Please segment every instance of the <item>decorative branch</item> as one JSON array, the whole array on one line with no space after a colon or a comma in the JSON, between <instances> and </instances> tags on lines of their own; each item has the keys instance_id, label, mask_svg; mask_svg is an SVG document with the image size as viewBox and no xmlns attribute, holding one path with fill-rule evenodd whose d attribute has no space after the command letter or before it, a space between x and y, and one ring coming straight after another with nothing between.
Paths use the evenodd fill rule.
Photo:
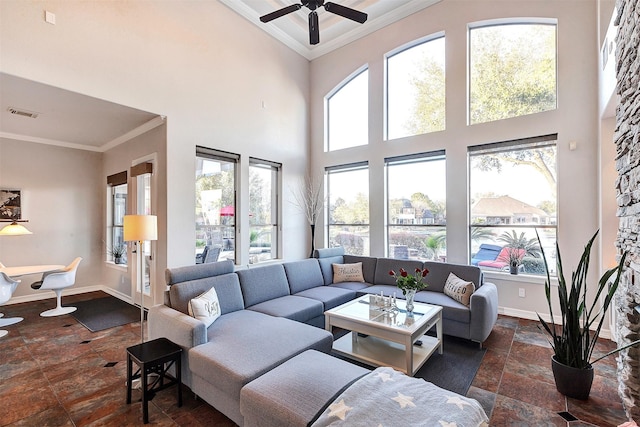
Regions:
<instances>
[{"instance_id":1,"label":"decorative branch","mask_svg":"<svg viewBox=\"0 0 640 427\"><path fill-rule=\"evenodd\" d=\"M325 203L325 199L323 194L322 179L306 175L301 186L292 190L294 201L291 201L304 213L307 220L310 225L315 225L319 217L322 213Z\"/></svg>"}]
</instances>

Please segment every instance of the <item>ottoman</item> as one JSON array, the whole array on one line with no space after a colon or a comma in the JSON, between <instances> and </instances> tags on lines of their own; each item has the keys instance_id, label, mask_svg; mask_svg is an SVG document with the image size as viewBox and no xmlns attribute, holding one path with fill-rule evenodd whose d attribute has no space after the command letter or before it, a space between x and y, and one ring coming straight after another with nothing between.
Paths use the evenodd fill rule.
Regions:
<instances>
[{"instance_id":1,"label":"ottoman","mask_svg":"<svg viewBox=\"0 0 640 427\"><path fill-rule=\"evenodd\" d=\"M355 380L371 371L315 350L307 350L289 360L245 385L240 392L240 411L244 419L244 427L304 427L345 387Z\"/></svg>"}]
</instances>

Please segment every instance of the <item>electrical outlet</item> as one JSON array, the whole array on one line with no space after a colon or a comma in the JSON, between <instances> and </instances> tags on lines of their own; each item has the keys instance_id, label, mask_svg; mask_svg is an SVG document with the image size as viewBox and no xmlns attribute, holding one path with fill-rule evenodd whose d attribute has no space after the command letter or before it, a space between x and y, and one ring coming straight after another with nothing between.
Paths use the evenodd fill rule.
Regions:
<instances>
[{"instance_id":1,"label":"electrical outlet","mask_svg":"<svg viewBox=\"0 0 640 427\"><path fill-rule=\"evenodd\" d=\"M525 293L525 289L523 288L519 288L519 297L521 298L525 298L526 294Z\"/></svg>"}]
</instances>

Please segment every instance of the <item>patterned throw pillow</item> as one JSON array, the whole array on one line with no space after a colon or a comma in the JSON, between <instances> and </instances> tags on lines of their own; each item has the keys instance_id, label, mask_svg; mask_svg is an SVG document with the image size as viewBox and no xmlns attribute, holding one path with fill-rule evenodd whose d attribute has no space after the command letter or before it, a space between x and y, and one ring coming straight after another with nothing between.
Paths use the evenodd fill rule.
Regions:
<instances>
[{"instance_id":1,"label":"patterned throw pillow","mask_svg":"<svg viewBox=\"0 0 640 427\"><path fill-rule=\"evenodd\" d=\"M206 327L210 326L221 314L218 298L214 287L210 289L210 290L189 301L188 308L189 315L203 322Z\"/></svg>"},{"instance_id":2,"label":"patterned throw pillow","mask_svg":"<svg viewBox=\"0 0 640 427\"><path fill-rule=\"evenodd\" d=\"M348 282L364 282L364 279L362 269L362 261L357 263L347 264L332 264L333 270L333 283Z\"/></svg>"},{"instance_id":3,"label":"patterned throw pillow","mask_svg":"<svg viewBox=\"0 0 640 427\"><path fill-rule=\"evenodd\" d=\"M467 306L470 304L470 298L475 289L473 282L468 282L461 279L452 273L450 273L446 281L444 288L444 293L453 299Z\"/></svg>"}]
</instances>

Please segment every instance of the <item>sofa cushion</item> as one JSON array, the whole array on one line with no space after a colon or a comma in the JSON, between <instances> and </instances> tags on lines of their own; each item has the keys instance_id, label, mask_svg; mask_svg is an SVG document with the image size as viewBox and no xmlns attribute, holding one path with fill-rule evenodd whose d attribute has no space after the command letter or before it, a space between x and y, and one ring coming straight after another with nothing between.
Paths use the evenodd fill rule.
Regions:
<instances>
[{"instance_id":1,"label":"sofa cushion","mask_svg":"<svg viewBox=\"0 0 640 427\"><path fill-rule=\"evenodd\" d=\"M426 291L420 291L416 293L415 300L417 302L421 302L441 306L443 307L442 315L444 320L446 319L467 324L470 322L471 316L470 308L454 300L448 296L440 292Z\"/></svg>"},{"instance_id":2,"label":"sofa cushion","mask_svg":"<svg viewBox=\"0 0 640 427\"><path fill-rule=\"evenodd\" d=\"M377 266L377 258L373 257L350 255L345 255L343 258L345 263L356 263L361 262L362 264L363 273L364 281L370 284L376 283L375 280L375 273Z\"/></svg>"},{"instance_id":3,"label":"sofa cushion","mask_svg":"<svg viewBox=\"0 0 640 427\"><path fill-rule=\"evenodd\" d=\"M356 296L356 291L353 290L330 286L321 286L319 287L311 288L298 293L294 296L299 296L316 300L322 302L324 307L324 311L328 310L337 306L353 300Z\"/></svg>"},{"instance_id":4,"label":"sofa cushion","mask_svg":"<svg viewBox=\"0 0 640 427\"><path fill-rule=\"evenodd\" d=\"M476 289L482 285L482 272L480 268L475 266L457 264L434 262L426 261L423 266L428 269L429 273L426 277L426 281L429 285L428 290L444 293L444 287L447 279L450 273L453 273L462 280L472 282L475 284Z\"/></svg>"},{"instance_id":5,"label":"sofa cushion","mask_svg":"<svg viewBox=\"0 0 640 427\"><path fill-rule=\"evenodd\" d=\"M188 355L190 368L193 374L213 383L217 388L231 396L238 402L242 386L305 350L312 349L327 353L331 351L333 340L332 334L322 329L286 319L270 316L249 310L242 310L221 316L208 330L209 342L190 349Z\"/></svg>"},{"instance_id":6,"label":"sofa cushion","mask_svg":"<svg viewBox=\"0 0 640 427\"><path fill-rule=\"evenodd\" d=\"M188 315L188 305L189 301L214 287L220 304L220 310L222 314L244 309L244 303L238 277L235 273L228 273L222 275L200 278L171 285L169 289L169 298L172 308ZM193 268L199 267L205 264L199 264L190 267Z\"/></svg>"},{"instance_id":7,"label":"sofa cushion","mask_svg":"<svg viewBox=\"0 0 640 427\"><path fill-rule=\"evenodd\" d=\"M215 288L212 287L211 289L197 297L190 300L188 307L188 311L191 316L201 321L205 324L205 328L209 326L221 315L219 303Z\"/></svg>"},{"instance_id":8,"label":"sofa cushion","mask_svg":"<svg viewBox=\"0 0 640 427\"><path fill-rule=\"evenodd\" d=\"M176 283L184 282L226 274L234 272L235 267L233 261L229 260L224 261L173 268L167 268L165 271L166 284L170 286Z\"/></svg>"},{"instance_id":9,"label":"sofa cushion","mask_svg":"<svg viewBox=\"0 0 640 427\"><path fill-rule=\"evenodd\" d=\"M247 307L248 310L255 311L277 317L282 317L304 323L310 320L323 315L324 311L322 302L315 300L298 296L288 295L272 299Z\"/></svg>"},{"instance_id":10,"label":"sofa cushion","mask_svg":"<svg viewBox=\"0 0 640 427\"><path fill-rule=\"evenodd\" d=\"M341 390L360 377L370 372L365 368L314 350L308 350L283 363L246 385L241 391L240 410L244 418L245 426L281 427L286 426L306 426Z\"/></svg>"},{"instance_id":11,"label":"sofa cushion","mask_svg":"<svg viewBox=\"0 0 640 427\"><path fill-rule=\"evenodd\" d=\"M288 282L291 294L293 294L315 287L324 285L324 279L317 260L315 259L306 259L301 261L288 262L283 264Z\"/></svg>"},{"instance_id":12,"label":"sofa cushion","mask_svg":"<svg viewBox=\"0 0 640 427\"><path fill-rule=\"evenodd\" d=\"M450 273L445 284L444 291L446 295L463 304L467 306L469 305L471 296L475 289L473 282L463 280L458 277L454 274Z\"/></svg>"},{"instance_id":13,"label":"sofa cushion","mask_svg":"<svg viewBox=\"0 0 640 427\"><path fill-rule=\"evenodd\" d=\"M274 264L260 267L237 271L246 307L250 307L259 303L290 294L289 286L284 268L281 264Z\"/></svg>"},{"instance_id":14,"label":"sofa cushion","mask_svg":"<svg viewBox=\"0 0 640 427\"><path fill-rule=\"evenodd\" d=\"M350 282L364 282L364 279L362 269L362 265L361 261L356 263L348 264L340 264L336 263L332 264L333 274L333 283Z\"/></svg>"},{"instance_id":15,"label":"sofa cushion","mask_svg":"<svg viewBox=\"0 0 640 427\"><path fill-rule=\"evenodd\" d=\"M327 285L331 284L333 281L333 269L332 265L335 263L344 263L344 258L341 254L340 256L338 256L323 258L318 259L318 263L320 267L323 276L324 284Z\"/></svg>"},{"instance_id":16,"label":"sofa cushion","mask_svg":"<svg viewBox=\"0 0 640 427\"><path fill-rule=\"evenodd\" d=\"M402 260L387 258L378 258L376 266L375 279L373 283L377 285L395 285L396 282L395 277L388 273L391 271L399 272L400 268L404 268L409 274L413 274L417 268L423 269L423 264L421 261L413 260ZM425 283L431 284L429 275L425 279ZM442 285L444 287L444 281Z\"/></svg>"},{"instance_id":17,"label":"sofa cushion","mask_svg":"<svg viewBox=\"0 0 640 427\"><path fill-rule=\"evenodd\" d=\"M338 283L334 283L329 285L329 287L333 287L338 288L349 290L356 291L366 290L370 285L369 283L363 282L342 282Z\"/></svg>"}]
</instances>

